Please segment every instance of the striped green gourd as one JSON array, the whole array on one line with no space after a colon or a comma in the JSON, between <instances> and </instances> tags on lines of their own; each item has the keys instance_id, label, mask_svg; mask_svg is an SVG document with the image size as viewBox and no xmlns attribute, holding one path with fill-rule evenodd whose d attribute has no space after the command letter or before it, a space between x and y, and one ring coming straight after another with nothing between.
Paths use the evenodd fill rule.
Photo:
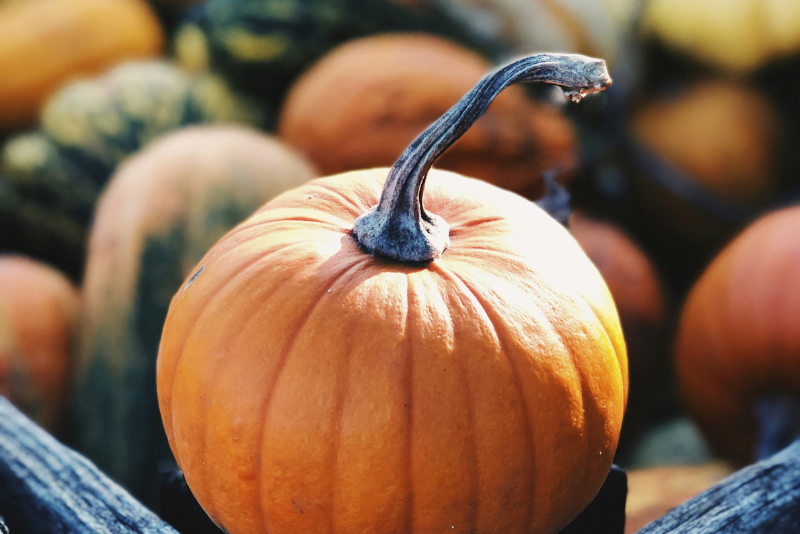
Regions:
<instances>
[{"instance_id":1,"label":"striped green gourd","mask_svg":"<svg viewBox=\"0 0 800 534\"><path fill-rule=\"evenodd\" d=\"M78 159L69 157L42 132L32 132L12 138L3 148L0 158L0 166L4 170L0 176L0 225L4 229L0 236L0 249L25 253L57 266L75 280L79 279L85 252L85 242L95 202L101 185L92 178L93 169L87 167Z\"/></svg>"},{"instance_id":2,"label":"striped green gourd","mask_svg":"<svg viewBox=\"0 0 800 534\"><path fill-rule=\"evenodd\" d=\"M178 32L175 44L178 61L188 69L196 71L210 67L222 73L236 87L274 102L278 102L292 81L316 60L338 44L357 37L388 32L425 32L447 37L491 56L495 56L503 52L497 44L477 39L430 4L416 9L392 0L209 0L200 6Z\"/></svg>"},{"instance_id":3,"label":"striped green gourd","mask_svg":"<svg viewBox=\"0 0 800 534\"><path fill-rule=\"evenodd\" d=\"M155 373L158 345L170 300L188 274L198 270L197 261L226 232L269 199L312 178L314 173L306 162L280 142L262 134L234 127L195 127L165 137L125 162L113 177L99 202L90 238L87 265L82 288L83 306L71 402L72 444L145 503L152 506L158 502L158 465L172 458L160 418L156 394Z\"/></svg>"},{"instance_id":4,"label":"striped green gourd","mask_svg":"<svg viewBox=\"0 0 800 534\"><path fill-rule=\"evenodd\" d=\"M99 192L120 161L161 135L188 125L202 123L229 123L262 124L265 117L264 108L234 94L220 77L209 74L194 76L167 62L147 61L126 63L113 69L101 77L79 81L65 87L48 101L43 112L41 131L12 138L4 148L2 159L3 176L0 180L0 220L9 230L0 235L0 249L22 252L54 264L78 280L81 276L88 228Z\"/></svg>"}]
</instances>

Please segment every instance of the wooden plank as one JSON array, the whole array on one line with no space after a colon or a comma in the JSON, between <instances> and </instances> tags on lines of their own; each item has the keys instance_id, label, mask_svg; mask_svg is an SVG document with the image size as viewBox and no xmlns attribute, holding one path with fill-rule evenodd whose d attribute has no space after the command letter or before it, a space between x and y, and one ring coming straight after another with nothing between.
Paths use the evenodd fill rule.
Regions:
<instances>
[{"instance_id":1,"label":"wooden plank","mask_svg":"<svg viewBox=\"0 0 800 534\"><path fill-rule=\"evenodd\" d=\"M747 534L795 534L800 533L800 441L796 441L789 447L769 458L738 471L714 486L643 528L638 534Z\"/></svg>"},{"instance_id":2,"label":"wooden plank","mask_svg":"<svg viewBox=\"0 0 800 534\"><path fill-rule=\"evenodd\" d=\"M102 473L87 459L65 447L19 412L5 399L0 396L0 512L11 534L91 533L96 534L177 534L174 530Z\"/></svg>"}]
</instances>

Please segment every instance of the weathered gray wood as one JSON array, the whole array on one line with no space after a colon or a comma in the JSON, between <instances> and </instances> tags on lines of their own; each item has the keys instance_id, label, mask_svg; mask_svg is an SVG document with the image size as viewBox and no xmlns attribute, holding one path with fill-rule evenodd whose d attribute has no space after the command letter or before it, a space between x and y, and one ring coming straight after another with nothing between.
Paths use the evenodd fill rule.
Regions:
<instances>
[{"instance_id":1,"label":"weathered gray wood","mask_svg":"<svg viewBox=\"0 0 800 534\"><path fill-rule=\"evenodd\" d=\"M800 533L800 440L772 457L740 470L713 487L640 530L638 534L714 534L743 533L795 534Z\"/></svg>"},{"instance_id":2,"label":"weathered gray wood","mask_svg":"<svg viewBox=\"0 0 800 534\"><path fill-rule=\"evenodd\" d=\"M5 399L0 396L0 512L11 534L52 534L83 533L102 534L177 534L175 531L103 474L87 459L65 447L19 412Z\"/></svg>"}]
</instances>

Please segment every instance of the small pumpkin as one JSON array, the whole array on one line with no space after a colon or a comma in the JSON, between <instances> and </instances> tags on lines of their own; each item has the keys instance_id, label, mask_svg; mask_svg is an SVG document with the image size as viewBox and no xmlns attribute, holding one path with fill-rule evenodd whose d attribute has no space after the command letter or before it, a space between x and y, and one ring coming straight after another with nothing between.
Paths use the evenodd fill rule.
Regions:
<instances>
[{"instance_id":1,"label":"small pumpkin","mask_svg":"<svg viewBox=\"0 0 800 534\"><path fill-rule=\"evenodd\" d=\"M2 78L0 85L0 131L17 129L34 123L45 100L63 84L76 78L95 75L121 61L153 57L159 54L163 45L164 37L156 16L144 0L20 0L0 3L0 71Z\"/></svg>"},{"instance_id":2,"label":"small pumpkin","mask_svg":"<svg viewBox=\"0 0 800 534\"><path fill-rule=\"evenodd\" d=\"M61 273L48 266L25 257L5 254L0 256L0 395L5 396L30 418L51 432L59 431L65 406L74 331L77 325L79 304L78 291Z\"/></svg>"},{"instance_id":3,"label":"small pumpkin","mask_svg":"<svg viewBox=\"0 0 800 534\"><path fill-rule=\"evenodd\" d=\"M59 147L79 158L93 162L98 170L98 180L104 183L119 162L160 135L190 124L207 123L231 123L260 124L264 118L262 109L251 100L242 99L230 90L222 79L210 74L193 77L173 64L163 61L125 62L97 78L76 82L62 89L49 100L43 110L41 118L42 129Z\"/></svg>"},{"instance_id":4,"label":"small pumpkin","mask_svg":"<svg viewBox=\"0 0 800 534\"><path fill-rule=\"evenodd\" d=\"M800 6L797 2L781 0L653 0L644 3L641 25L641 33L646 36L652 36L670 47L722 69L736 73L748 73L771 60L800 53Z\"/></svg>"},{"instance_id":5,"label":"small pumpkin","mask_svg":"<svg viewBox=\"0 0 800 534\"><path fill-rule=\"evenodd\" d=\"M198 259L222 235L268 199L313 177L313 171L303 159L274 139L246 129L227 127L193 127L162 138L121 165L100 199L90 237L87 265L82 288L83 305L82 320L74 378L72 413L75 446L120 483L150 506L157 505L158 462L172 458L159 419L155 390L155 363L160 335L169 300Z\"/></svg>"},{"instance_id":6,"label":"small pumpkin","mask_svg":"<svg viewBox=\"0 0 800 534\"><path fill-rule=\"evenodd\" d=\"M623 144L624 159L620 163L630 180L630 213L640 237L650 245L659 262L682 294L688 290L710 260L733 236L765 209L781 191L784 130L775 108L760 94L748 86L736 81L707 79L689 84L671 93L649 96L633 109L629 122L629 132Z\"/></svg>"},{"instance_id":7,"label":"small pumpkin","mask_svg":"<svg viewBox=\"0 0 800 534\"><path fill-rule=\"evenodd\" d=\"M776 189L778 180L778 151L780 132L780 122L772 105L755 90L739 82L712 79L695 82L674 93L650 98L637 107L630 121L631 131L636 141L674 167L694 179L699 186L729 201L755 204L766 199Z\"/></svg>"},{"instance_id":8,"label":"small pumpkin","mask_svg":"<svg viewBox=\"0 0 800 534\"><path fill-rule=\"evenodd\" d=\"M800 331L797 327L797 318L800 314L800 271L797 266L800 252L800 206L777 211L759 219L740 234L710 264L691 290L681 313L675 350L675 365L683 401L719 453L739 464L751 462L755 453L757 422L754 413L755 402L763 397L785 395L796 398L800 393Z\"/></svg>"},{"instance_id":9,"label":"small pumpkin","mask_svg":"<svg viewBox=\"0 0 800 534\"><path fill-rule=\"evenodd\" d=\"M649 257L623 230L614 224L596 219L580 211L574 211L569 219L569 227L576 240L598 269L609 289L616 305L625 336L633 395L637 397L645 395L666 354L663 350L666 340L667 302L666 291L659 275Z\"/></svg>"},{"instance_id":10,"label":"small pumpkin","mask_svg":"<svg viewBox=\"0 0 800 534\"><path fill-rule=\"evenodd\" d=\"M328 50L350 39L380 33L399 31L432 33L456 40L488 54L498 53L497 47L473 36L431 4L414 8L391 0L287 0L280 2L265 2L261 0L209 0L200 6L178 31L174 46L179 63L195 73L210 68L223 74L236 88L266 99L275 104L281 100L290 83Z\"/></svg>"},{"instance_id":11,"label":"small pumpkin","mask_svg":"<svg viewBox=\"0 0 800 534\"><path fill-rule=\"evenodd\" d=\"M354 40L334 49L302 75L289 91L278 121L278 135L308 156L324 174L391 165L414 138L448 109L492 68L490 63L474 52L439 37L420 34L388 34ZM576 139L571 124L557 109L529 102L522 88L514 87L503 93L475 124L436 164L442 168L481 179L532 198L538 198L545 190L540 176L545 170L558 169L565 172L573 169L577 161Z\"/></svg>"},{"instance_id":12,"label":"small pumpkin","mask_svg":"<svg viewBox=\"0 0 800 534\"><path fill-rule=\"evenodd\" d=\"M592 500L608 474L619 433L628 388L625 347L613 301L597 271L566 230L532 202L482 181L431 168L433 161L475 121L504 87L517 81L544 81L570 87L581 95L609 84L603 62L578 56L544 54L520 60L483 79L462 101L414 142L393 167L352 172L317 180L277 197L224 237L201 259L172 300L162 336L157 369L159 404L170 445L191 489L210 517L230 534L273 532L454 532L555 533Z\"/></svg>"}]
</instances>

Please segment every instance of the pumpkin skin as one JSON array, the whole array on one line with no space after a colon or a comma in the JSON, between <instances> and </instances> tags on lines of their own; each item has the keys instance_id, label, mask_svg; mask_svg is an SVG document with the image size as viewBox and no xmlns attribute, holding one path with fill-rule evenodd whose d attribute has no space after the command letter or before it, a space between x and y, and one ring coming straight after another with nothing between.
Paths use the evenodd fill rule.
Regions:
<instances>
[{"instance_id":1,"label":"pumpkin skin","mask_svg":"<svg viewBox=\"0 0 800 534\"><path fill-rule=\"evenodd\" d=\"M278 135L304 153L327 175L360 169L391 165L415 137L446 111L491 69L490 63L474 52L438 37L419 34L389 34L354 40L333 50L307 71L290 89L279 118ZM553 168L567 173L577 164L576 138L570 123L557 109L529 102L522 87L512 87L499 96L485 114L437 162L438 167L481 179L531 198L538 198L545 190L540 174Z\"/></svg>"},{"instance_id":2,"label":"pumpkin skin","mask_svg":"<svg viewBox=\"0 0 800 534\"><path fill-rule=\"evenodd\" d=\"M745 230L714 259L691 290L681 313L675 350L675 363L679 387L687 408L718 452L738 464L749 463L753 459L755 426L753 404L760 398L773 395L797 396L800 391L800 338L797 327L797 318L800 313L800 272L797 268L800 250L800 206L778 211L761 218Z\"/></svg>"},{"instance_id":3,"label":"pumpkin skin","mask_svg":"<svg viewBox=\"0 0 800 534\"><path fill-rule=\"evenodd\" d=\"M0 131L21 128L35 122L42 104L59 86L73 79L96 74L121 61L153 57L159 54L163 45L163 33L155 15L147 3L142 0L29 0L0 3L0 70L3 74L3 82L0 86Z\"/></svg>"},{"instance_id":4,"label":"pumpkin skin","mask_svg":"<svg viewBox=\"0 0 800 534\"><path fill-rule=\"evenodd\" d=\"M612 224L595 219L579 211L574 211L569 219L569 227L576 240L598 269L609 289L616 305L625 337L630 369L630 378L634 396L645 395L649 383L653 380L665 353L662 348L666 339L667 296L659 275L647 255L619 228Z\"/></svg>"},{"instance_id":5,"label":"pumpkin skin","mask_svg":"<svg viewBox=\"0 0 800 534\"><path fill-rule=\"evenodd\" d=\"M595 268L563 227L527 200L486 183L435 169L427 175L425 206L449 222L451 246L439 259L423 266L386 261L363 252L350 235L356 217L377 203L388 169L374 169L320 179L281 195L233 230L207 253L172 301L162 337L157 368L159 404L169 443L194 495L215 522L230 534L273 532L556 532L592 500L609 471L628 394L626 351L613 301Z\"/></svg>"},{"instance_id":6,"label":"pumpkin skin","mask_svg":"<svg viewBox=\"0 0 800 534\"><path fill-rule=\"evenodd\" d=\"M284 190L301 184L315 176L311 168L300 156L268 136L237 127L195 127L165 137L127 161L110 182L99 203L90 238L87 266L83 284L83 313L75 373L72 412L75 446L146 504L157 506L158 462L172 459L159 418L155 387L155 365L160 335L170 298L204 252L229 229L252 213L258 206Z\"/></svg>"},{"instance_id":7,"label":"pumpkin skin","mask_svg":"<svg viewBox=\"0 0 800 534\"><path fill-rule=\"evenodd\" d=\"M0 395L5 396L30 418L52 433L58 431L62 421L71 360L73 336L77 324L79 305L78 291L62 274L48 266L22 256L2 255L0 259Z\"/></svg>"}]
</instances>

